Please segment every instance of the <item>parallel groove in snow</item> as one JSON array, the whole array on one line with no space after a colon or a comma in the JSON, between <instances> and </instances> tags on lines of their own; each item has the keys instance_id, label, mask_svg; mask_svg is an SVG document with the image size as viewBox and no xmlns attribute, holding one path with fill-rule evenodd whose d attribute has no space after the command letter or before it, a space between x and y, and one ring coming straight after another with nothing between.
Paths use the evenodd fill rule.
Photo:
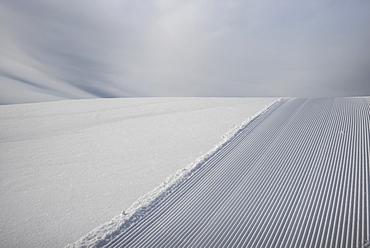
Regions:
<instances>
[{"instance_id":1,"label":"parallel groove in snow","mask_svg":"<svg viewBox=\"0 0 370 248\"><path fill-rule=\"evenodd\" d=\"M104 247L366 247L370 238L370 199L369 138L370 112L369 99L361 98L338 98L334 99L293 99L283 102L281 106L266 113L248 126L229 144L216 154L190 178L185 181L154 208L149 210L145 216L125 229Z\"/></svg>"}]
</instances>

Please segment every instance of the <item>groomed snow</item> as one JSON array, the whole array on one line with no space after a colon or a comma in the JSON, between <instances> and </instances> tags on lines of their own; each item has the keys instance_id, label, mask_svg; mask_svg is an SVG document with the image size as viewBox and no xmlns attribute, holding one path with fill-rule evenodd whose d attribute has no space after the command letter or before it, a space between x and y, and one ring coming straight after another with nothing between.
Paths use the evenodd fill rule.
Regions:
<instances>
[{"instance_id":1,"label":"groomed snow","mask_svg":"<svg viewBox=\"0 0 370 248\"><path fill-rule=\"evenodd\" d=\"M130 207L138 198L155 188L169 176L190 164L233 133L240 124L278 99L238 98L129 98L127 99L105 99L79 100L0 106L0 135L1 223L0 241L3 247L62 247L77 240L96 227L108 221Z\"/></svg>"},{"instance_id":2,"label":"groomed snow","mask_svg":"<svg viewBox=\"0 0 370 248\"><path fill-rule=\"evenodd\" d=\"M179 179L163 185L162 192L157 197L150 199L129 218L130 212L125 213L103 227L97 229L71 247L111 248L146 247L337 247L345 248L370 247L370 175L370 137L369 133L370 115L369 98L293 98L279 101L254 118L207 159L186 170L178 171ZM113 227L117 227L115 232L109 232Z\"/></svg>"}]
</instances>

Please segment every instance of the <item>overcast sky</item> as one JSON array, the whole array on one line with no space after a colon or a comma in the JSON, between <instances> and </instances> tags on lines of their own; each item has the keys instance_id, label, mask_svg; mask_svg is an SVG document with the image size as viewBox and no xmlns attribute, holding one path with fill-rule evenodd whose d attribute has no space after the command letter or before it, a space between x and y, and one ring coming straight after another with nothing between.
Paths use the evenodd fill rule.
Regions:
<instances>
[{"instance_id":1,"label":"overcast sky","mask_svg":"<svg viewBox=\"0 0 370 248\"><path fill-rule=\"evenodd\" d=\"M370 0L243 0L55 0L0 0L0 103L13 103L47 101L61 99L101 97L175 96L341 96L370 95Z\"/></svg>"}]
</instances>

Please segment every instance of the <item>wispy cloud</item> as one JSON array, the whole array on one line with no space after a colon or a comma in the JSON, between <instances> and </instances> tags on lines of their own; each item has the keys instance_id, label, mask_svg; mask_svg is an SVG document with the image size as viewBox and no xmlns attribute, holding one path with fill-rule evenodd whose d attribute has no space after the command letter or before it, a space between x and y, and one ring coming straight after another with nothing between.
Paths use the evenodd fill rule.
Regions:
<instances>
[{"instance_id":1,"label":"wispy cloud","mask_svg":"<svg viewBox=\"0 0 370 248\"><path fill-rule=\"evenodd\" d=\"M351 1L287 1L265 0L259 1L163 0L128 0L96 1L48 0L18 1L4 0L0 2L0 81L1 89L0 98L2 103L39 101L68 98L145 96L325 96L370 95L369 71L370 59L370 34L368 30L370 23L370 2L366 0Z\"/></svg>"}]
</instances>

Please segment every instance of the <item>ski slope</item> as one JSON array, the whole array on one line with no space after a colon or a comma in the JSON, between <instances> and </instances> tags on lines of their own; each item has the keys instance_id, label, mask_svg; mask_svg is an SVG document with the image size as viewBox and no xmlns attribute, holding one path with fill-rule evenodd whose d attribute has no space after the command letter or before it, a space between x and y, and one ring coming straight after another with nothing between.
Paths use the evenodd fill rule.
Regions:
<instances>
[{"instance_id":1,"label":"ski slope","mask_svg":"<svg viewBox=\"0 0 370 248\"><path fill-rule=\"evenodd\" d=\"M0 105L0 247L63 247L75 241L96 227L108 221L130 207L137 199L159 185L170 175L192 163L217 144L228 138L239 125L268 105L272 104L277 99L245 98L126 98L122 99L103 99L73 100L28 104Z\"/></svg>"},{"instance_id":2,"label":"ski slope","mask_svg":"<svg viewBox=\"0 0 370 248\"><path fill-rule=\"evenodd\" d=\"M71 246L114 247L370 247L370 152L370 98L299 98L280 101L245 127L226 145L211 157L188 178L179 183L160 201L155 202L151 207L131 217L121 224L117 231L101 239L94 240L92 236L88 236Z\"/></svg>"}]
</instances>

